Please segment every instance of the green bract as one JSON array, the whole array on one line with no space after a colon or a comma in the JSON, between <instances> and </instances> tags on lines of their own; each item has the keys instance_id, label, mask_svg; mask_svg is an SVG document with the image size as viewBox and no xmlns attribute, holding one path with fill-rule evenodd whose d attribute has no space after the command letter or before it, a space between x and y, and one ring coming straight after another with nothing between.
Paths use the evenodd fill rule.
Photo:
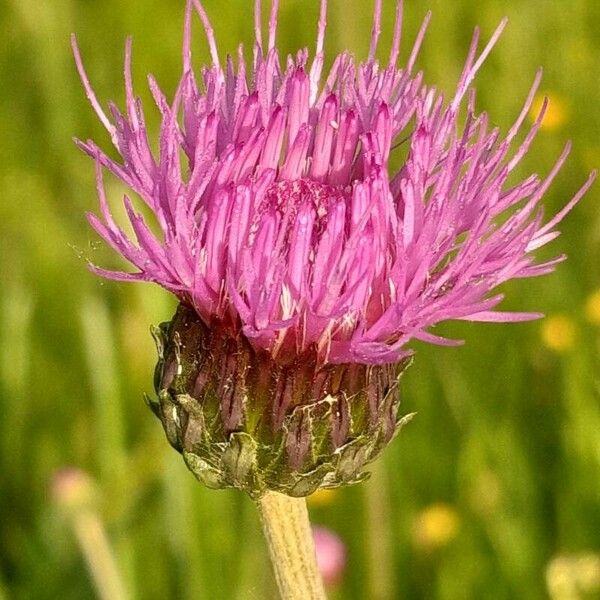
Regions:
<instances>
[{"instance_id":1,"label":"green bract","mask_svg":"<svg viewBox=\"0 0 600 600\"><path fill-rule=\"evenodd\" d=\"M235 338L217 328L208 328L192 310L181 303L172 321L153 329L159 355L154 384L159 399L147 401L161 421L171 445L181 453L188 467L201 482L211 488L236 487L257 498L269 490L299 497L309 495L320 487L332 488L366 479L365 466L376 458L411 416L399 417L398 377L408 365L408 361L398 365L329 365L319 368L308 353L287 364L277 364L268 353L255 351L242 335Z\"/></svg>"}]
</instances>

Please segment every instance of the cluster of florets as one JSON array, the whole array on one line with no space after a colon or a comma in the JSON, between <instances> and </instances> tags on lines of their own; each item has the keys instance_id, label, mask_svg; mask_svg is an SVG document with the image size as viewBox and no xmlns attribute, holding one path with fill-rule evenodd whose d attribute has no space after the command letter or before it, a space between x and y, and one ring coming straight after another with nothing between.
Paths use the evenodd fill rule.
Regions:
<instances>
[{"instance_id":1,"label":"cluster of florets","mask_svg":"<svg viewBox=\"0 0 600 600\"><path fill-rule=\"evenodd\" d=\"M538 314L497 312L502 296L492 291L510 278L537 276L551 271L563 256L535 265L531 253L559 235L554 228L590 186L593 176L558 215L543 225L540 201L568 155L568 145L546 179L533 175L509 187L507 180L527 152L540 126L546 105L519 144L515 141L531 107L540 82L539 72L515 124L504 137L489 125L487 114L476 114L470 85L505 25L503 21L479 56L476 31L455 94L447 101L413 69L430 17L426 17L405 67L398 68L402 7L398 2L389 60L382 64L377 58L382 8L377 0L368 60L359 63L346 51L335 58L326 77L322 73L327 1L322 0L315 53L312 61L306 48L282 62L275 46L278 0L272 2L266 47L262 35L260 0L255 3L256 40L251 66L240 49L237 64L230 56L222 67L210 22L199 0L187 1L183 47L183 75L171 103L151 77L148 82L162 118L158 156L152 153L140 100L134 96L131 73L131 41L127 43L125 58L126 113L111 105L112 121L102 110L88 82L76 45L75 56L87 94L123 160L114 162L91 140L79 145L95 159L102 218L90 214L90 223L103 239L138 269L132 274L91 267L100 274L114 279L155 281L194 309L207 326L216 322L234 335L243 334L254 348L284 361L313 349L320 363L396 363L410 352L405 345L412 339L445 344L457 343L431 334L431 327L444 320L515 321L535 318ZM156 236L127 196L124 203L136 240L131 239L114 220L105 197L102 172L106 168L135 192L154 213L160 234ZM197 75L192 68L190 45L192 15L195 8L204 25L213 62ZM390 173L388 160L399 144L407 158L397 173ZM466 120L460 113L466 97Z\"/></svg>"}]
</instances>

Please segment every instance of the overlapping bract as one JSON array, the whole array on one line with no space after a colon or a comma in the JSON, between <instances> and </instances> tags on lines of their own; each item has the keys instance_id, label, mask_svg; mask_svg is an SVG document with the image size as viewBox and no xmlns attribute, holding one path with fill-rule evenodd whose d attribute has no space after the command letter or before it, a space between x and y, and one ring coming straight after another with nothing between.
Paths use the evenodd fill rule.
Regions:
<instances>
[{"instance_id":1,"label":"overlapping bract","mask_svg":"<svg viewBox=\"0 0 600 600\"><path fill-rule=\"evenodd\" d=\"M235 333L241 330L254 346L285 362L312 347L322 363L395 363L411 352L405 346L411 338L443 344L458 343L432 334L429 329L442 320L515 321L536 318L538 314L495 312L503 296L492 291L508 279L548 274L563 257L535 265L531 253L559 235L555 227L591 185L594 174L560 213L543 225L540 200L568 156L568 145L545 180L533 175L511 187L506 180L528 150L541 124L545 107L519 145L515 140L529 111L540 82L539 72L517 121L505 137L489 125L487 114L475 114L474 95L468 91L477 72L505 26L503 21L478 57L476 32L455 95L447 102L413 70L430 16L424 22L405 68L397 68L403 5L398 1L391 51L386 65L376 59L382 11L381 0L376 0L369 59L359 63L346 51L335 58L327 77L322 76L327 0L322 0L316 48L312 62L306 49L282 62L275 46L278 0L272 1L266 49L262 40L260 0L255 5L256 42L251 66L246 63L241 46L236 65L231 57L222 68L212 29L200 0L188 0L185 18L182 79L170 104L151 76L149 85L162 117L159 156L153 156L140 100L135 97L131 79L131 41L127 43L125 59L126 114L110 105L112 121L102 110L90 86L74 42L75 59L88 96L122 158L122 164L112 160L92 141L78 143L97 163L97 182L102 218L90 214L90 222L102 238L139 270L134 273L112 272L93 266L95 272L113 279L155 281L194 308L207 325L218 321ZM132 240L113 219L104 192L102 169L108 169L134 191L155 214L160 233L157 238L126 196L124 202L136 240ZM191 24L194 8L204 23L213 63L202 69L199 83L191 64ZM396 145L403 145L408 157L398 173L389 173L388 160ZM463 126L459 111L467 95L467 118Z\"/></svg>"}]
</instances>

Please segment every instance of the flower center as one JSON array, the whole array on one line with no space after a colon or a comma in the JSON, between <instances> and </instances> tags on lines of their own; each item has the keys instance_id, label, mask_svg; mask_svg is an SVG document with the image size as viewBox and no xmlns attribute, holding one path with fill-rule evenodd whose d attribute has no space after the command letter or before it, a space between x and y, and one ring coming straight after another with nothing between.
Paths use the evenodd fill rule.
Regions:
<instances>
[{"instance_id":1,"label":"flower center","mask_svg":"<svg viewBox=\"0 0 600 600\"><path fill-rule=\"evenodd\" d=\"M264 204L265 209L272 208L289 217L290 223L294 222L297 213L300 207L305 206L312 207L316 215L316 220L320 221L326 217L331 206L340 201L346 201L346 194L343 187L324 184L310 179L299 179L292 181L279 181L274 183L267 189Z\"/></svg>"}]
</instances>

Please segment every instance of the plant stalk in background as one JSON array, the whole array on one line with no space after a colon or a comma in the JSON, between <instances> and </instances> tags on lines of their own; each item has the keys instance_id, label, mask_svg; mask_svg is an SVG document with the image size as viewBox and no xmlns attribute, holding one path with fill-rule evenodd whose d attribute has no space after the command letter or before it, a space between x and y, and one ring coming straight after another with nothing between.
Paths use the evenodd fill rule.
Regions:
<instances>
[{"instance_id":1,"label":"plant stalk in background","mask_svg":"<svg viewBox=\"0 0 600 600\"><path fill-rule=\"evenodd\" d=\"M96 507L94 483L87 474L77 469L64 469L55 475L52 488L54 499L70 522L82 554L87 564L91 577L99 598L103 600L126 600L130 597L126 590L113 550L108 539L103 521Z\"/></svg>"}]
</instances>

